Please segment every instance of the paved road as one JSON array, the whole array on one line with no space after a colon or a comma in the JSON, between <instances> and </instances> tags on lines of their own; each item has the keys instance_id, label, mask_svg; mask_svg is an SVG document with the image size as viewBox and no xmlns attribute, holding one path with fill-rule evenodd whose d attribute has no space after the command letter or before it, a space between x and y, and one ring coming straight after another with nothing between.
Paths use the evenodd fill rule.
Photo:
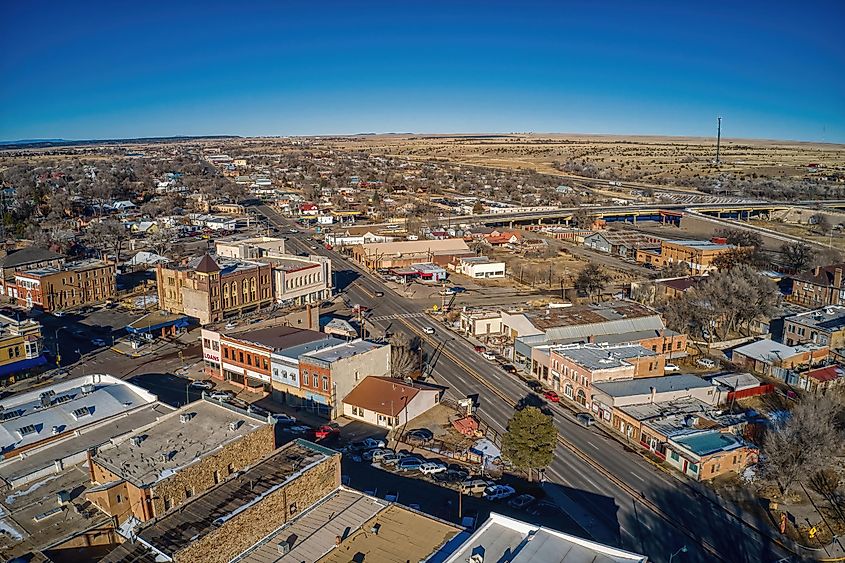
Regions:
<instances>
[{"instance_id":1,"label":"paved road","mask_svg":"<svg viewBox=\"0 0 845 563\"><path fill-rule=\"evenodd\" d=\"M790 551L755 529L769 531L767 522L754 523L751 515L721 500L706 487L683 481L658 469L595 429L587 429L575 423L571 414L559 406L554 406L555 422L561 438L554 461L547 472L549 493L596 539L646 554L656 563L668 561L669 555L686 544L688 552L677 557L673 561L735 561L774 562L790 555ZM513 412L513 404L530 392L521 381L505 373L496 365L480 358L469 343L432 319L414 314L420 312L420 306L389 290L379 281L337 253L322 248L312 249L313 243L300 234L289 237L288 251L316 252L333 258L333 268L345 279L354 280L344 288L351 301L369 305L372 310L371 318L400 316L375 322L384 326L392 323L391 331L400 327L420 337L429 352L445 341L433 370L434 379L448 386L458 396L478 394L480 416L500 433ZM291 223L266 205L258 208L275 225L287 230ZM431 326L436 333L430 336L422 331L423 326ZM737 519L730 513L739 514L752 525ZM384 291L384 297L374 298L375 291Z\"/></svg>"}]
</instances>

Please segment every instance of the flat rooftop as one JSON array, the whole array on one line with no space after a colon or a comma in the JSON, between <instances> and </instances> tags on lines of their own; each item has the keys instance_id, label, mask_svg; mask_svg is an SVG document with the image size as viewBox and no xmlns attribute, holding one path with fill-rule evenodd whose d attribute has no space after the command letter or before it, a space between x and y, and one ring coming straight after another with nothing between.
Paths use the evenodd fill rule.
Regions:
<instances>
[{"instance_id":1,"label":"flat rooftop","mask_svg":"<svg viewBox=\"0 0 845 563\"><path fill-rule=\"evenodd\" d=\"M586 325L625 319L631 320L644 317L657 316L657 312L638 303L625 301L619 301L600 304L592 304L578 305L571 307L546 309L524 313L534 326L541 330L557 327L576 325Z\"/></svg>"},{"instance_id":2,"label":"flat rooftop","mask_svg":"<svg viewBox=\"0 0 845 563\"><path fill-rule=\"evenodd\" d=\"M273 256L262 257L262 260L272 265L274 269L278 269L287 272L294 272L308 269L321 267L321 264L317 262L311 261L303 257L302 259L284 258Z\"/></svg>"},{"instance_id":3,"label":"flat rooftop","mask_svg":"<svg viewBox=\"0 0 845 563\"><path fill-rule=\"evenodd\" d=\"M156 401L156 396L141 388L108 375L91 375L64 381L29 392L13 395L2 399L0 413L0 452L5 453L25 447L29 447L46 440L55 440L58 436L70 433L110 417L125 413Z\"/></svg>"},{"instance_id":4,"label":"flat rooftop","mask_svg":"<svg viewBox=\"0 0 845 563\"><path fill-rule=\"evenodd\" d=\"M140 528L136 533L141 539L170 557L217 528L239 511L258 502L266 495L294 479L311 467L326 462L337 453L317 445L299 439L282 447L263 460L181 506L178 510L172 511Z\"/></svg>"},{"instance_id":5,"label":"flat rooftop","mask_svg":"<svg viewBox=\"0 0 845 563\"><path fill-rule=\"evenodd\" d=\"M383 345L363 340L356 340L350 342L304 354L305 357L320 360L328 363L332 363L339 360L368 352L383 347Z\"/></svg>"},{"instance_id":6,"label":"flat rooftop","mask_svg":"<svg viewBox=\"0 0 845 563\"><path fill-rule=\"evenodd\" d=\"M834 332L845 329L845 306L828 306L823 308L797 314L786 318L785 321L798 323L808 327L813 327L830 332Z\"/></svg>"},{"instance_id":7,"label":"flat rooftop","mask_svg":"<svg viewBox=\"0 0 845 563\"><path fill-rule=\"evenodd\" d=\"M693 453L699 456L704 456L721 451L729 451L740 447L744 444L736 438L730 435L713 430L671 438L671 442L679 445Z\"/></svg>"},{"instance_id":8,"label":"flat rooftop","mask_svg":"<svg viewBox=\"0 0 845 563\"><path fill-rule=\"evenodd\" d=\"M711 383L697 376L688 374L680 374L656 377L640 378L632 380L594 383L593 386L598 390L612 397L621 397L641 395L649 395L652 389L657 393L663 393L672 391L711 387Z\"/></svg>"},{"instance_id":9,"label":"flat rooftop","mask_svg":"<svg viewBox=\"0 0 845 563\"><path fill-rule=\"evenodd\" d=\"M654 352L639 345L615 346L598 346L586 344L588 345L578 345L557 347L552 350L589 370L609 369L631 365L624 360L640 357L648 357L657 356Z\"/></svg>"},{"instance_id":10,"label":"flat rooftop","mask_svg":"<svg viewBox=\"0 0 845 563\"><path fill-rule=\"evenodd\" d=\"M320 332L287 326L276 326L257 330L233 333L223 333L222 336L229 340L238 340L267 347L272 350L282 350L310 342L327 339L330 336Z\"/></svg>"},{"instance_id":11,"label":"flat rooftop","mask_svg":"<svg viewBox=\"0 0 845 563\"><path fill-rule=\"evenodd\" d=\"M62 269L51 267L40 268L19 272L30 276L39 277L55 274L65 271L79 272L103 267L109 264L101 260L93 259L85 259L66 263Z\"/></svg>"},{"instance_id":12,"label":"flat rooftop","mask_svg":"<svg viewBox=\"0 0 845 563\"><path fill-rule=\"evenodd\" d=\"M386 563L423 560L460 533L461 529L451 524L345 487L341 487L314 505L295 519L274 532L236 558L234 562L255 563L346 562L355 561L356 553L365 553L367 562ZM280 555L278 545L296 538L287 555ZM377 526L378 534L369 532ZM337 537L341 538L340 544L336 545Z\"/></svg>"},{"instance_id":13,"label":"flat rooftop","mask_svg":"<svg viewBox=\"0 0 845 563\"><path fill-rule=\"evenodd\" d=\"M5 559L10 559L46 548L94 526L110 523L110 517L98 509L85 499L85 489L91 484L86 464L78 464L65 469L60 473L53 473L41 477L24 488L4 491L0 497L0 530L6 530L6 534L0 533L0 551ZM68 495L68 503L60 506L56 496L63 491Z\"/></svg>"},{"instance_id":14,"label":"flat rooftop","mask_svg":"<svg viewBox=\"0 0 845 563\"><path fill-rule=\"evenodd\" d=\"M267 424L265 421L234 408L215 401L200 399L162 418L150 427L136 432L117 446L103 450L93 458L96 462L139 487L148 486L213 453ZM139 445L132 444L135 437L141 438ZM186 413L191 418L185 422L181 420Z\"/></svg>"},{"instance_id":15,"label":"flat rooftop","mask_svg":"<svg viewBox=\"0 0 845 563\"><path fill-rule=\"evenodd\" d=\"M542 562L569 563L646 563L647 557L544 527L534 525L493 512L487 520L453 553L444 559L444 563L466 563L473 554L483 554L483 561L517 563Z\"/></svg>"}]
</instances>

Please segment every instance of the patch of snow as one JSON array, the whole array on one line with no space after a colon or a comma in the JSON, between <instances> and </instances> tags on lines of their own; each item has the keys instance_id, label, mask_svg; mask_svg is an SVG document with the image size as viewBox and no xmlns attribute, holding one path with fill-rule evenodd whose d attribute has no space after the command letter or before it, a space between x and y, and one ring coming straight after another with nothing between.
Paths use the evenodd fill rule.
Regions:
<instances>
[{"instance_id":1,"label":"patch of snow","mask_svg":"<svg viewBox=\"0 0 845 563\"><path fill-rule=\"evenodd\" d=\"M28 494L32 492L43 485L59 477L59 475L54 475L44 479L40 481L36 482L26 489L19 491L14 492L6 497L6 504L14 504L17 498Z\"/></svg>"},{"instance_id":2,"label":"patch of snow","mask_svg":"<svg viewBox=\"0 0 845 563\"><path fill-rule=\"evenodd\" d=\"M757 474L757 469L755 465L750 465L745 468L741 474L741 478L748 483L752 483L756 480Z\"/></svg>"},{"instance_id":3,"label":"patch of snow","mask_svg":"<svg viewBox=\"0 0 845 563\"><path fill-rule=\"evenodd\" d=\"M6 534L14 540L19 541L23 541L23 534L12 525L5 520L5 516L8 515L1 505L0 507L0 534Z\"/></svg>"}]
</instances>

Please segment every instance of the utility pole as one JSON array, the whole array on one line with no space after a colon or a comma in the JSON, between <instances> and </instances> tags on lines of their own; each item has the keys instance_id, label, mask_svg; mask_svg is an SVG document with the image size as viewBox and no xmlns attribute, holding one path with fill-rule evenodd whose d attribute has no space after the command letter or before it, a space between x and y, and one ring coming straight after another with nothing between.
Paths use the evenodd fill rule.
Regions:
<instances>
[{"instance_id":1,"label":"utility pole","mask_svg":"<svg viewBox=\"0 0 845 563\"><path fill-rule=\"evenodd\" d=\"M717 137L716 156L715 163L717 166L720 165L720 146L721 126L721 122L722 118L717 116Z\"/></svg>"}]
</instances>

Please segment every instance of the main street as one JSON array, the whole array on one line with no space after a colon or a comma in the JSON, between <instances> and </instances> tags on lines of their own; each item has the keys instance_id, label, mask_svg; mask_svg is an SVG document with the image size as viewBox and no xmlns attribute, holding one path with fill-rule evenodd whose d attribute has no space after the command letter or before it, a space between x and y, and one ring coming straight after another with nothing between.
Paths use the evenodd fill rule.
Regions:
<instances>
[{"instance_id":1,"label":"main street","mask_svg":"<svg viewBox=\"0 0 845 563\"><path fill-rule=\"evenodd\" d=\"M597 429L581 427L564 407L554 406L555 422L560 438L554 461L545 474L549 480L544 486L555 500L596 539L646 554L655 562L668 561L670 555L685 545L688 551L673 561L747 561L774 562L790 555L790 551L770 537L768 522L754 522L754 516L740 507L722 500L705 486L682 480L655 467ZM298 234L288 237L289 252L301 251L329 256L338 275L354 279L344 290L350 301L369 307L374 317L393 317L378 321L382 328L396 329L398 325L420 338L430 352L443 344L432 373L435 380L449 387L455 396L478 395L479 416L496 431L503 432L516 402L531 392L521 381L481 358L469 343L430 317L415 315L423 311L421 306L389 290L376 278L339 254L314 244ZM258 206L258 210L274 225L286 231L294 224L267 206ZM434 334L426 334L422 329L427 326L434 329ZM385 295L374 298L377 291Z\"/></svg>"}]
</instances>

